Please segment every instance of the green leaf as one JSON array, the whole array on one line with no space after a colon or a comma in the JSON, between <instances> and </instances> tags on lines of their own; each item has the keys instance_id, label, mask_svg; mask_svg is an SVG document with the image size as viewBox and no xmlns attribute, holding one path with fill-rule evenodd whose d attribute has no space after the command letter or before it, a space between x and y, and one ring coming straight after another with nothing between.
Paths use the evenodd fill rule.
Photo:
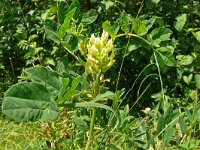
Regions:
<instances>
[{"instance_id":1,"label":"green leaf","mask_svg":"<svg viewBox=\"0 0 200 150\"><path fill-rule=\"evenodd\" d=\"M114 93L110 91L106 91L105 93L102 93L98 95L92 100L91 101L91 102L95 102L108 98L113 97L115 94Z\"/></svg>"},{"instance_id":2,"label":"green leaf","mask_svg":"<svg viewBox=\"0 0 200 150\"><path fill-rule=\"evenodd\" d=\"M180 32L183 28L187 20L187 14L183 13L185 14L182 14L176 17L176 21L174 25L175 29Z\"/></svg>"},{"instance_id":3,"label":"green leaf","mask_svg":"<svg viewBox=\"0 0 200 150\"><path fill-rule=\"evenodd\" d=\"M190 76L183 76L183 78L184 82L188 84L188 86L191 82L193 78L193 74L188 75Z\"/></svg>"},{"instance_id":4,"label":"green leaf","mask_svg":"<svg viewBox=\"0 0 200 150\"><path fill-rule=\"evenodd\" d=\"M147 20L145 20L143 21L148 31L151 27L152 28L153 25L156 20L156 17L153 17Z\"/></svg>"},{"instance_id":5,"label":"green leaf","mask_svg":"<svg viewBox=\"0 0 200 150\"><path fill-rule=\"evenodd\" d=\"M148 145L152 145L155 149L155 141L153 136L148 128L146 126L146 134Z\"/></svg>"},{"instance_id":6,"label":"green leaf","mask_svg":"<svg viewBox=\"0 0 200 150\"><path fill-rule=\"evenodd\" d=\"M173 116L173 111L172 107L169 107L165 113L164 117L165 119L165 124L169 124L172 120Z\"/></svg>"},{"instance_id":7,"label":"green leaf","mask_svg":"<svg viewBox=\"0 0 200 150\"><path fill-rule=\"evenodd\" d=\"M85 132L89 131L88 130L88 127L85 121L80 117L75 116L73 119L76 125L77 125L79 129Z\"/></svg>"},{"instance_id":8,"label":"green leaf","mask_svg":"<svg viewBox=\"0 0 200 150\"><path fill-rule=\"evenodd\" d=\"M5 94L2 105L2 109L4 114L13 119L19 122L26 121L36 121L40 120L44 121L49 120L55 120L58 116L58 108L55 102L51 97L51 95L44 85L42 85L38 83L29 83L25 82L23 83L19 83L12 86L11 86Z\"/></svg>"},{"instance_id":9,"label":"green leaf","mask_svg":"<svg viewBox=\"0 0 200 150\"><path fill-rule=\"evenodd\" d=\"M51 92L51 95L57 95L61 88L62 87L62 83L60 79L59 80L59 75L55 72L54 71L50 71L50 70L44 67L32 67L27 69L26 68L25 73L30 77L34 80L32 81L40 82L45 85L47 89Z\"/></svg>"},{"instance_id":10,"label":"green leaf","mask_svg":"<svg viewBox=\"0 0 200 150\"><path fill-rule=\"evenodd\" d=\"M116 114L114 110L110 107L106 105L93 102L83 102L79 103L68 103L62 104L60 105L68 108L81 107L86 107L84 108L90 107L99 108L106 109L110 111L111 111Z\"/></svg>"},{"instance_id":11,"label":"green leaf","mask_svg":"<svg viewBox=\"0 0 200 150\"><path fill-rule=\"evenodd\" d=\"M164 138L163 138L165 146L167 143L168 145L168 143L171 139L174 134L174 130L175 132L174 127L170 127L166 129L164 134Z\"/></svg>"},{"instance_id":12,"label":"green leaf","mask_svg":"<svg viewBox=\"0 0 200 150\"><path fill-rule=\"evenodd\" d=\"M58 34L61 40L63 38L66 33L66 30L70 28L70 22L73 17L74 13L75 15L76 8L73 8L72 10L68 12L65 18L64 22L61 26L58 32Z\"/></svg>"},{"instance_id":13,"label":"green leaf","mask_svg":"<svg viewBox=\"0 0 200 150\"><path fill-rule=\"evenodd\" d=\"M200 44L200 31L196 31L198 32L192 32L193 35Z\"/></svg>"},{"instance_id":14,"label":"green leaf","mask_svg":"<svg viewBox=\"0 0 200 150\"><path fill-rule=\"evenodd\" d=\"M83 82L83 77L81 76L76 77L72 82L71 85L72 86L67 89L66 90L64 95L63 96L63 100L67 100L71 98L75 93L75 91L78 86L81 82L82 80Z\"/></svg>"},{"instance_id":15,"label":"green leaf","mask_svg":"<svg viewBox=\"0 0 200 150\"><path fill-rule=\"evenodd\" d=\"M189 108L185 108L185 113L187 114L187 118L190 122L191 124L193 120L193 118L191 112L187 109Z\"/></svg>"},{"instance_id":16,"label":"green leaf","mask_svg":"<svg viewBox=\"0 0 200 150\"><path fill-rule=\"evenodd\" d=\"M60 44L60 39L57 33L57 26L58 26L56 22L52 20L48 19L46 20L45 21L44 25L45 33L46 33L48 38L55 42L55 43Z\"/></svg>"},{"instance_id":17,"label":"green leaf","mask_svg":"<svg viewBox=\"0 0 200 150\"><path fill-rule=\"evenodd\" d=\"M132 23L132 27L134 31L137 35L141 36L145 35L148 31L148 30L144 23L138 19L134 19Z\"/></svg>"},{"instance_id":18,"label":"green leaf","mask_svg":"<svg viewBox=\"0 0 200 150\"><path fill-rule=\"evenodd\" d=\"M161 27L154 29L150 34L150 43L151 41L153 45L157 47L159 47L161 42L164 41L170 40L170 36L172 33L173 32L169 29Z\"/></svg>"},{"instance_id":19,"label":"green leaf","mask_svg":"<svg viewBox=\"0 0 200 150\"><path fill-rule=\"evenodd\" d=\"M190 55L177 55L176 57L178 61L178 65L183 66L192 64L193 60L193 57Z\"/></svg>"},{"instance_id":20,"label":"green leaf","mask_svg":"<svg viewBox=\"0 0 200 150\"><path fill-rule=\"evenodd\" d=\"M156 54L157 56L160 55L160 57L162 60L162 62L158 62L160 63L158 64L163 63L168 66L170 67L174 67L176 63L175 59L173 55L174 50L173 47L169 46L165 47L161 47L156 49Z\"/></svg>"},{"instance_id":21,"label":"green leaf","mask_svg":"<svg viewBox=\"0 0 200 150\"><path fill-rule=\"evenodd\" d=\"M106 10L107 10L112 7L114 6L114 2L113 2L109 0L108 1L106 0L107 1L104 0L100 2L106 6Z\"/></svg>"},{"instance_id":22,"label":"green leaf","mask_svg":"<svg viewBox=\"0 0 200 150\"><path fill-rule=\"evenodd\" d=\"M98 16L98 15L95 10L91 10L93 9L89 10L88 12L84 14L82 18L81 23L85 24L89 24L94 23Z\"/></svg>"},{"instance_id":23,"label":"green leaf","mask_svg":"<svg viewBox=\"0 0 200 150\"><path fill-rule=\"evenodd\" d=\"M195 78L196 86L199 90L200 88L200 74L195 74Z\"/></svg>"},{"instance_id":24,"label":"green leaf","mask_svg":"<svg viewBox=\"0 0 200 150\"><path fill-rule=\"evenodd\" d=\"M72 9L76 8L76 13L75 11L74 18L77 19L78 19L80 15L80 6L81 8L79 1L80 0L73 0L71 4L70 3L69 11L73 10Z\"/></svg>"},{"instance_id":25,"label":"green leaf","mask_svg":"<svg viewBox=\"0 0 200 150\"><path fill-rule=\"evenodd\" d=\"M60 25L61 24L65 23L64 22L65 17L67 13L69 10L69 6L67 2L63 1L62 0L59 4L58 15Z\"/></svg>"},{"instance_id":26,"label":"green leaf","mask_svg":"<svg viewBox=\"0 0 200 150\"><path fill-rule=\"evenodd\" d=\"M187 126L185 121L183 117L181 115L179 118L179 123L181 131L182 134L185 135L187 131Z\"/></svg>"},{"instance_id":27,"label":"green leaf","mask_svg":"<svg viewBox=\"0 0 200 150\"><path fill-rule=\"evenodd\" d=\"M160 2L160 0L151 0L152 2L156 4Z\"/></svg>"},{"instance_id":28,"label":"green leaf","mask_svg":"<svg viewBox=\"0 0 200 150\"><path fill-rule=\"evenodd\" d=\"M109 33L110 36L113 37L115 36L115 32L112 27L109 21L108 20L106 21L102 24L102 28Z\"/></svg>"},{"instance_id":29,"label":"green leaf","mask_svg":"<svg viewBox=\"0 0 200 150\"><path fill-rule=\"evenodd\" d=\"M121 18L117 19L118 22L121 28L121 30L125 32L126 33L130 32L129 31L129 24L127 14L124 12L123 12L120 17Z\"/></svg>"},{"instance_id":30,"label":"green leaf","mask_svg":"<svg viewBox=\"0 0 200 150\"><path fill-rule=\"evenodd\" d=\"M162 138L163 133L162 132L160 135L160 131L161 133L164 128L165 126L165 117L161 116L158 121L156 131L156 135L158 135L159 134L158 138L159 136L159 139L163 139Z\"/></svg>"}]
</instances>

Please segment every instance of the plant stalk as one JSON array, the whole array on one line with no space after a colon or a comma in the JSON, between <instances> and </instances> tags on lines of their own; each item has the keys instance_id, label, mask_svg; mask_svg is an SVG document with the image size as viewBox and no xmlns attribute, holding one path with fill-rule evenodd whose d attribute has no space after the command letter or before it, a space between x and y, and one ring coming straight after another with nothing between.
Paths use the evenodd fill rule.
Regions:
<instances>
[{"instance_id":1,"label":"plant stalk","mask_svg":"<svg viewBox=\"0 0 200 150\"><path fill-rule=\"evenodd\" d=\"M90 127L89 135L87 143L85 150L90 150L91 145L93 142L93 135L95 122L96 116L96 109L98 108L93 108L92 111L92 116L91 120ZM100 81L101 73L101 69L96 76L95 81L92 83L94 84L93 86L94 92L93 90L95 97L99 94L100 90L99 88L100 86Z\"/></svg>"},{"instance_id":2,"label":"plant stalk","mask_svg":"<svg viewBox=\"0 0 200 150\"><path fill-rule=\"evenodd\" d=\"M90 126L90 130L88 139L87 144L85 150L90 150L90 147L93 141L93 135L94 127L96 116L96 108L93 108L92 112L92 116Z\"/></svg>"}]
</instances>

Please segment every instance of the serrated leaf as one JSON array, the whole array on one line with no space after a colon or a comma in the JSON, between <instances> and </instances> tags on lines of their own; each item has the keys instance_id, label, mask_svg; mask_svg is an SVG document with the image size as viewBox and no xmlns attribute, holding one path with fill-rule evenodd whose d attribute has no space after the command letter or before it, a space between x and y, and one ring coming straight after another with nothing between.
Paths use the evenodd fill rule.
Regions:
<instances>
[{"instance_id":1,"label":"serrated leaf","mask_svg":"<svg viewBox=\"0 0 200 150\"><path fill-rule=\"evenodd\" d=\"M154 29L150 34L150 42L152 42L155 47L159 47L161 42L163 41L167 41L170 40L170 36L172 33L173 32L169 29L161 27Z\"/></svg>"},{"instance_id":2,"label":"serrated leaf","mask_svg":"<svg viewBox=\"0 0 200 150\"><path fill-rule=\"evenodd\" d=\"M76 11L76 7L74 8L67 13L63 24L61 26L58 31L58 35L60 39L62 39L66 33L66 30L70 28L70 22L73 17L73 15L74 15Z\"/></svg>"},{"instance_id":3,"label":"serrated leaf","mask_svg":"<svg viewBox=\"0 0 200 150\"><path fill-rule=\"evenodd\" d=\"M58 26L56 22L52 20L48 19L46 20L45 21L44 25L45 33L46 33L48 38L55 42L55 43L60 44L60 39L57 33L57 26Z\"/></svg>"},{"instance_id":4,"label":"serrated leaf","mask_svg":"<svg viewBox=\"0 0 200 150\"><path fill-rule=\"evenodd\" d=\"M83 15L81 22L84 24L90 24L94 22L95 22L96 18L97 20L98 15L95 10L91 10L93 9L90 10L86 13Z\"/></svg>"},{"instance_id":5,"label":"serrated leaf","mask_svg":"<svg viewBox=\"0 0 200 150\"><path fill-rule=\"evenodd\" d=\"M148 30L144 23L138 19L134 19L132 23L132 27L134 31L137 35L141 36L145 35L148 31Z\"/></svg>"},{"instance_id":6,"label":"serrated leaf","mask_svg":"<svg viewBox=\"0 0 200 150\"><path fill-rule=\"evenodd\" d=\"M178 61L178 65L183 66L192 64L193 60L193 57L190 55L177 55L176 57Z\"/></svg>"},{"instance_id":7,"label":"serrated leaf","mask_svg":"<svg viewBox=\"0 0 200 150\"><path fill-rule=\"evenodd\" d=\"M51 93L47 90L45 86L38 83L29 82L25 82L23 83L19 83L12 86L11 86L5 94L2 105L2 109L4 114L13 119L19 122L26 121L36 121L40 120L44 121L49 120L55 120L58 116L58 108L55 102L51 97Z\"/></svg>"},{"instance_id":8,"label":"serrated leaf","mask_svg":"<svg viewBox=\"0 0 200 150\"><path fill-rule=\"evenodd\" d=\"M182 14L176 17L176 21L174 25L175 29L180 32L183 28L187 20L187 14L183 13L185 14Z\"/></svg>"}]
</instances>

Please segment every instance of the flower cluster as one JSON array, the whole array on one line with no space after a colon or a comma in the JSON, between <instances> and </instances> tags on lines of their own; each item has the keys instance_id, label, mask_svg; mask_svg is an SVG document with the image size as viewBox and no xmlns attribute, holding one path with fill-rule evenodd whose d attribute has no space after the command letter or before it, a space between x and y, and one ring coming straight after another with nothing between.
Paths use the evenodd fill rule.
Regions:
<instances>
[{"instance_id":1,"label":"flower cluster","mask_svg":"<svg viewBox=\"0 0 200 150\"><path fill-rule=\"evenodd\" d=\"M112 39L109 39L109 36L107 32L103 31L102 36L100 37L95 37L94 34L92 34L88 42L86 43L82 41L79 44L79 49L81 53L86 59L87 60L86 65L86 69L88 69L92 74L96 74L101 70L102 73L105 73L114 63L114 48Z\"/></svg>"}]
</instances>

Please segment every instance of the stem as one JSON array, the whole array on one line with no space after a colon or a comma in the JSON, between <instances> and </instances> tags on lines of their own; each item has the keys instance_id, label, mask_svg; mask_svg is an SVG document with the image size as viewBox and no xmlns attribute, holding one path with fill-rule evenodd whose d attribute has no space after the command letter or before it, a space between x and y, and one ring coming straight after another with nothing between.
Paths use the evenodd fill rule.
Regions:
<instances>
[{"instance_id":1,"label":"stem","mask_svg":"<svg viewBox=\"0 0 200 150\"><path fill-rule=\"evenodd\" d=\"M90 130L88 139L87 144L85 150L89 150L91 145L93 141L93 135L95 122L96 116L96 109L98 108L93 108L92 111L92 116L90 124ZM101 70L100 70L96 76L94 83L93 81L94 86L93 84L94 93L95 97L99 94L100 90L99 88L100 84Z\"/></svg>"},{"instance_id":2,"label":"stem","mask_svg":"<svg viewBox=\"0 0 200 150\"><path fill-rule=\"evenodd\" d=\"M92 112L92 116L90 126L90 131L87 143L85 150L89 150L92 142L93 142L93 134L95 121L96 115L96 108L93 108Z\"/></svg>"}]
</instances>

